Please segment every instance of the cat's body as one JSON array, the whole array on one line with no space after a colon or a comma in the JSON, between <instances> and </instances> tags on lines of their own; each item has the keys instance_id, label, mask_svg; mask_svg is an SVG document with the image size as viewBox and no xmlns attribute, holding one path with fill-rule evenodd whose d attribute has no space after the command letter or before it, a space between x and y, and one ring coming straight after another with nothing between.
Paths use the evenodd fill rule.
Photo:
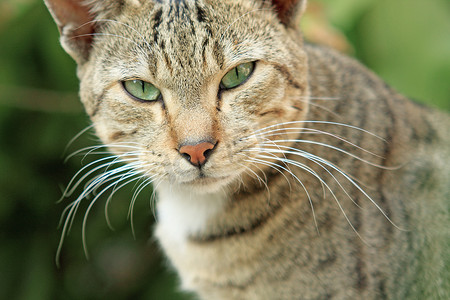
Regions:
<instances>
[{"instance_id":1,"label":"cat's body","mask_svg":"<svg viewBox=\"0 0 450 300\"><path fill-rule=\"evenodd\" d=\"M170 207L166 208L173 213L160 220L157 235L181 275L186 288L200 291L205 299L445 299L448 292L448 265L443 265L442 257L449 258L448 245L448 216L448 205L441 201L449 198L448 149L449 140L447 130L435 131L444 124L448 124L448 117L425 109L408 101L390 89L356 63L327 50L313 47L305 47L311 59L311 86L314 97L336 97L341 101L328 101L321 107L312 107L308 119L341 122L346 116L359 121L350 123L361 128L373 128L384 141L365 133L345 127L311 124L305 126L325 130L347 138L363 148L374 149L383 157L371 161L380 165L401 167L395 170L386 170L371 166L325 147L300 143L295 147L312 153L337 164L344 170L351 170L354 177L367 184L364 188L401 230L395 228L371 202L348 182L340 181L360 207L355 205L335 182L327 181L352 224L361 236L355 234L332 195L323 198L321 183L311 175L305 176L304 171L291 167L312 195L317 228L314 221L310 204L302 187L293 180L290 186L285 177L274 171L269 176L270 199L264 185L258 185L254 190L232 193L233 202L208 222L205 231L193 240L180 242L178 224L168 218L179 215ZM329 136L308 136L307 140L334 145L342 149L344 143ZM194 211L190 215L187 207L182 208L183 214L191 217L190 222L195 223L200 215L194 195L189 197ZM348 71L336 82L336 74L329 69L332 60L332 66ZM348 89L355 82L354 73L359 74L360 88ZM166 209L164 200L170 203L174 200L164 194L161 208ZM325 108L338 114L323 113ZM382 114L384 121L378 122ZM314 163L306 164L314 168Z\"/></svg>"},{"instance_id":2,"label":"cat's body","mask_svg":"<svg viewBox=\"0 0 450 300\"><path fill-rule=\"evenodd\" d=\"M134 1L112 2L93 1L93 16L97 15L97 26L79 26L93 19L77 1L47 1L63 32L63 45L79 63L82 99L101 139L117 154L153 179L158 196L158 222L156 234L169 258L179 273L184 288L196 292L204 299L444 299L449 298L449 181L450 139L446 129L450 127L448 116L413 103L393 91L374 75L354 61L330 50L303 44L293 22L304 6L304 1L271 1L277 8L255 1ZM127 95L120 83L131 79L145 80L157 86L163 96L156 101L138 101ZM255 63L253 73L236 87L223 89L223 79L234 67L250 61ZM61 9L69 2L76 7L73 14ZM98 34L92 46L91 33Z\"/></svg>"}]
</instances>

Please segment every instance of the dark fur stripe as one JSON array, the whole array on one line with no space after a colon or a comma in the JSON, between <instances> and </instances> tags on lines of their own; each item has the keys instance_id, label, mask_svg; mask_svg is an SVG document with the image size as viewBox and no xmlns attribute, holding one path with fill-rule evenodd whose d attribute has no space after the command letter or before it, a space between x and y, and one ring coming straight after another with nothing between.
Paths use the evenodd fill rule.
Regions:
<instances>
[{"instance_id":1,"label":"dark fur stripe","mask_svg":"<svg viewBox=\"0 0 450 300\"><path fill-rule=\"evenodd\" d=\"M197 12L197 18L198 22L202 23L207 21L206 13L203 8L198 5L197 1L196 0L195 4Z\"/></svg>"},{"instance_id":2,"label":"dark fur stripe","mask_svg":"<svg viewBox=\"0 0 450 300\"><path fill-rule=\"evenodd\" d=\"M98 112L99 111L101 102L105 95L106 91L103 91L101 95L95 99L95 101L94 108L92 112L88 112L88 113L91 118L95 116Z\"/></svg>"},{"instance_id":3,"label":"dark fur stripe","mask_svg":"<svg viewBox=\"0 0 450 300\"><path fill-rule=\"evenodd\" d=\"M303 90L304 88L301 84L297 82L289 71L285 66L274 64L275 69L281 73L285 78L288 83L292 86L297 89Z\"/></svg>"},{"instance_id":4,"label":"dark fur stripe","mask_svg":"<svg viewBox=\"0 0 450 300\"><path fill-rule=\"evenodd\" d=\"M215 41L213 51L213 55L217 63L220 68L223 68L224 62L225 61L222 47L221 46L218 42L219 41Z\"/></svg>"},{"instance_id":5,"label":"dark fur stripe","mask_svg":"<svg viewBox=\"0 0 450 300\"><path fill-rule=\"evenodd\" d=\"M153 28L154 36L153 34L154 43L156 43L157 45L159 38L159 27L162 21L162 10L161 8L156 11L154 16L153 17L153 23L154 23Z\"/></svg>"}]
</instances>

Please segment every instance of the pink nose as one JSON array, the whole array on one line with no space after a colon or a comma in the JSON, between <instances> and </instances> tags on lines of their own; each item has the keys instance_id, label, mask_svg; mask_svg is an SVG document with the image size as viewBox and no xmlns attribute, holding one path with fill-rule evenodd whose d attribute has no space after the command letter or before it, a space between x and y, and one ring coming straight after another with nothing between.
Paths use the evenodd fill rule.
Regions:
<instances>
[{"instance_id":1,"label":"pink nose","mask_svg":"<svg viewBox=\"0 0 450 300\"><path fill-rule=\"evenodd\" d=\"M195 145L186 145L179 148L179 153L181 153L189 162L195 166L199 167L205 164L208 158L215 146L216 145L209 142L203 142Z\"/></svg>"}]
</instances>

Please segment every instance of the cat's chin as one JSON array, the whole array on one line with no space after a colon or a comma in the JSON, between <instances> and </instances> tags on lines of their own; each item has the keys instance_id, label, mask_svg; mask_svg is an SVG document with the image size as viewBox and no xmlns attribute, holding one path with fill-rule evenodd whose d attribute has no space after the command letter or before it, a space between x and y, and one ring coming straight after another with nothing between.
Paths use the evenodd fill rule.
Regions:
<instances>
[{"instance_id":1,"label":"cat's chin","mask_svg":"<svg viewBox=\"0 0 450 300\"><path fill-rule=\"evenodd\" d=\"M222 190L233 182L234 176L226 176L222 177L199 177L195 179L189 181L179 182L178 185L184 188L189 189L199 194L203 194L214 193Z\"/></svg>"}]
</instances>

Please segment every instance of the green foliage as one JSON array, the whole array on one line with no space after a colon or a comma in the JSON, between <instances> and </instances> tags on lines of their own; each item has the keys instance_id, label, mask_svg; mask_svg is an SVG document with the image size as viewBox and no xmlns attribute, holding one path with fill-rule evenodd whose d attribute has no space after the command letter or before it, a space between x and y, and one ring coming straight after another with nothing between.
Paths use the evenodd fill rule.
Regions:
<instances>
[{"instance_id":1,"label":"green foliage","mask_svg":"<svg viewBox=\"0 0 450 300\"><path fill-rule=\"evenodd\" d=\"M153 217L149 202L151 191L146 191L136 204L135 215L136 239L132 235L127 217L130 196L134 192L131 187L113 199L109 214L116 231L111 231L106 225L101 202L95 207L87 223L87 244L91 260L85 259L81 239L81 223L86 204L79 209L80 213L74 223L72 233L66 238L60 260L61 268L56 268L55 257L61 232L57 228L60 216L65 206L75 199L66 199L60 204L56 203L62 193L62 188L81 167L89 162L89 158L75 157L64 164L64 150L70 140L89 124L77 96L78 82L75 75L75 64L59 45L57 28L41 1L25 0L0 3L0 199L0 236L2 240L0 251L0 299L38 300L63 299L190 299L177 291L177 279L173 273L168 272L156 243L151 241ZM68 153L97 143L87 132L68 149Z\"/></svg>"},{"instance_id":2,"label":"green foliage","mask_svg":"<svg viewBox=\"0 0 450 300\"><path fill-rule=\"evenodd\" d=\"M327 14L334 25L346 34L354 48L356 57L369 67L400 92L414 99L439 108L450 110L450 0L435 0L431 1L413 0L316 0L325 4Z\"/></svg>"},{"instance_id":3,"label":"green foliage","mask_svg":"<svg viewBox=\"0 0 450 300\"><path fill-rule=\"evenodd\" d=\"M68 183L72 175L90 160L76 157L64 163L64 150L70 139L89 124L77 97L78 82L75 76L75 65L59 46L57 29L41 1L35 0L0 1L0 237L2 241L0 249L0 298L29 300L50 299L189 299L176 292L177 280L173 273L167 272L160 252L151 238L153 217L149 202L151 191L145 191L136 203L135 216L136 239L132 236L127 216L132 187L113 198L109 213L116 231L112 231L107 227L103 213L104 200L95 205L87 224L87 239L90 261L85 259L81 239L81 222L86 203L80 208L71 233L66 239L61 256L61 267L57 268L54 261L60 233L57 226L61 212L72 199L65 199L62 204L55 204L61 195L61 187ZM418 0L321 0L326 6L331 22L345 34L353 46L355 55L399 90L414 98L445 109L450 109L450 11L447 0L422 1ZM68 153L98 142L87 132L69 147Z\"/></svg>"}]
</instances>

